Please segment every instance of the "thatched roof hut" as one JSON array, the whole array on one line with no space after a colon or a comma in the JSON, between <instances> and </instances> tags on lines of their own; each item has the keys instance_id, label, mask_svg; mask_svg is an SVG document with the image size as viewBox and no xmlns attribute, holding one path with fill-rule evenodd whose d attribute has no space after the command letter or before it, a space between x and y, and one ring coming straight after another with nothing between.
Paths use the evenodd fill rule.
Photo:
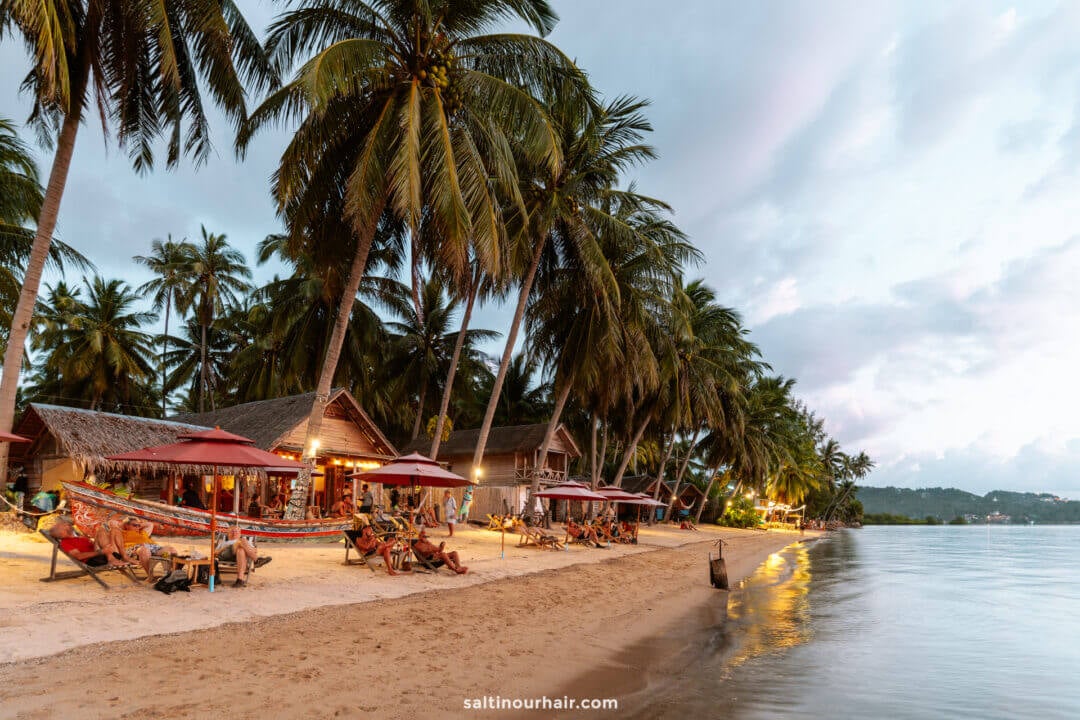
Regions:
<instances>
[{"instance_id":1,"label":"thatched roof hut","mask_svg":"<svg viewBox=\"0 0 1080 720\"><path fill-rule=\"evenodd\" d=\"M31 488L56 486L50 479L81 479L90 473L128 469L176 469L172 467L155 468L145 463L119 463L107 460L107 456L176 441L178 435L208 428L187 423L121 415L46 404L30 403L16 427L17 433L31 439L31 443L15 444L11 446L10 462L14 465L23 465Z\"/></svg>"},{"instance_id":2,"label":"thatched roof hut","mask_svg":"<svg viewBox=\"0 0 1080 720\"><path fill-rule=\"evenodd\" d=\"M269 451L301 452L309 416L315 396L314 392L304 394L245 403L208 412L176 415L171 420L210 427L217 427L254 440L257 447ZM348 391L338 387L330 393L320 439L320 453L386 460L395 457L398 452Z\"/></svg>"}]
</instances>

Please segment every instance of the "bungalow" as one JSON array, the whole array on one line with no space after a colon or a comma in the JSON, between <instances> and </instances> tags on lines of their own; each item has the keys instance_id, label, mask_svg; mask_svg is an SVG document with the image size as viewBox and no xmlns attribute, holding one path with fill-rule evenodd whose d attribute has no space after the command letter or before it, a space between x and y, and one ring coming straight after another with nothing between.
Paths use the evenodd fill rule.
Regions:
<instances>
[{"instance_id":1,"label":"bungalow","mask_svg":"<svg viewBox=\"0 0 1080 720\"><path fill-rule=\"evenodd\" d=\"M644 492L652 497L656 492L657 482L655 477L642 475L623 477L621 485L622 489L633 493ZM679 489L679 500L683 507L692 509L696 508L697 504L704 501L704 492L694 484L684 482ZM669 480L662 483L659 492L658 498L661 502L670 503L674 488L674 481Z\"/></svg>"},{"instance_id":2,"label":"bungalow","mask_svg":"<svg viewBox=\"0 0 1080 720\"><path fill-rule=\"evenodd\" d=\"M126 416L52 405L31 404L16 427L17 432L31 439L32 443L11 445L11 465L22 465L28 476L30 490L58 488L61 480L79 480L99 474L127 471L137 476L136 491L145 498L169 497L175 489L165 479L168 473L145 472L146 465L118 463L106 460L107 456L151 446L175 442L178 435L217 427L254 440L255 446L291 459L300 458L314 393L252 402L204 413L186 414L165 420ZM318 469L313 488L314 503L328 511L350 472L377 467L398 454L395 449L347 390L332 391L319 437Z\"/></svg>"},{"instance_id":3,"label":"bungalow","mask_svg":"<svg viewBox=\"0 0 1080 720\"><path fill-rule=\"evenodd\" d=\"M349 392L340 388L331 392L318 438L317 468L323 475L315 474L313 486L313 503L326 512L335 502L346 482L346 476L355 471L377 468L397 455L397 451ZM308 420L315 393L297 395L246 403L209 412L179 415L172 419L187 423L220 428L254 440L257 447L280 455L284 458L298 460L302 455Z\"/></svg>"},{"instance_id":4,"label":"bungalow","mask_svg":"<svg viewBox=\"0 0 1080 720\"><path fill-rule=\"evenodd\" d=\"M518 512L524 505L528 489L535 475L539 475L542 484L548 485L565 480L571 462L581 456L581 452L565 425L558 424L543 468L536 468L540 448L549 427L548 423L491 428L486 446L482 466L476 468L472 462L479 434L479 429L453 431L440 447L438 460L447 464L448 469L455 473L479 481L479 486L474 492L470 515L474 518L482 518L488 513ZM430 450L430 439L411 441L402 452L419 452L426 455Z\"/></svg>"}]
</instances>

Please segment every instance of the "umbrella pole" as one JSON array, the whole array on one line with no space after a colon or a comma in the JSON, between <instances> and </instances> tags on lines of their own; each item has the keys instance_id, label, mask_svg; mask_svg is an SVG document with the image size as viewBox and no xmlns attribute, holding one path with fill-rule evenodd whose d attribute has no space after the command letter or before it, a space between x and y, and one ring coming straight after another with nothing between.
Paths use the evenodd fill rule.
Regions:
<instances>
[{"instance_id":1,"label":"umbrella pole","mask_svg":"<svg viewBox=\"0 0 1080 720\"><path fill-rule=\"evenodd\" d=\"M500 559L505 559L505 538L506 530L505 523L501 521L500 525L501 531L501 548Z\"/></svg>"},{"instance_id":2,"label":"umbrella pole","mask_svg":"<svg viewBox=\"0 0 1080 720\"><path fill-rule=\"evenodd\" d=\"M218 495L218 468L214 465L214 474L212 492L210 531L210 563L208 571L208 582L209 592L214 592L215 588L215 575L214 571L215 557L216 528L217 524L216 511Z\"/></svg>"}]
</instances>

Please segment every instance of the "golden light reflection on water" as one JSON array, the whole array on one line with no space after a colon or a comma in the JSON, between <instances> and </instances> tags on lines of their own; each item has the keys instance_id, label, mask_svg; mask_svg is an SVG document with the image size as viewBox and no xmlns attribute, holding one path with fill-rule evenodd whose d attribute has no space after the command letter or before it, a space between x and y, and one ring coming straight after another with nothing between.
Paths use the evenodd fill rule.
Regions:
<instances>
[{"instance_id":1,"label":"golden light reflection on water","mask_svg":"<svg viewBox=\"0 0 1080 720\"><path fill-rule=\"evenodd\" d=\"M746 662L762 655L784 651L806 642L811 638L810 625L809 585L811 578L808 547L804 544L797 544L780 553L774 553L748 578L742 582L731 592L728 602L728 621L738 623L744 631L737 648L726 663L725 675Z\"/></svg>"}]
</instances>

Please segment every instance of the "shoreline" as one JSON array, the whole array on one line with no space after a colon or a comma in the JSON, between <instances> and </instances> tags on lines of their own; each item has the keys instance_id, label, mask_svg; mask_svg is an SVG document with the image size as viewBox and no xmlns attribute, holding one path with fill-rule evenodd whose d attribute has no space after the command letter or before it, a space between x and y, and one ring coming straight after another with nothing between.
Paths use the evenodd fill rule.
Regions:
<instances>
[{"instance_id":1,"label":"shoreline","mask_svg":"<svg viewBox=\"0 0 1080 720\"><path fill-rule=\"evenodd\" d=\"M0 666L0 700L16 717L45 718L76 707L83 715L118 714L124 717L201 717L208 713L192 698L207 697L234 717L344 717L376 709L386 718L469 716L478 711L463 711L463 699L492 695L507 697L555 696L598 667L612 666L627 648L662 633L721 592L708 586L705 553L717 536L731 543L724 551L732 584L749 575L769 554L816 534L742 531L711 528L693 535L661 528L642 535L642 545L561 553L525 550L493 563L473 556L487 551L492 539L478 531L467 532L465 562L478 569L472 583L463 586L448 575L425 577L396 589L414 591L352 603L348 581L359 578L372 592L398 580L360 568L328 567L329 575L342 581L337 597L324 596L321 605L263 616L218 611L213 625L181 631L159 632L143 607L134 619L143 631L138 637L69 647L56 656L39 654ZM155 613L171 601L210 600L209 608L221 611L256 599L249 590L211 595L201 590L184 599L135 588L114 593L129 602L150 596ZM104 673L102 692L56 683L56 678L101 675L101 668L118 668ZM170 679L147 693L125 681L134 667L149 677ZM84 585L77 596L113 595ZM11 653L10 639L0 626L0 649ZM216 670L240 667L230 679ZM297 599L302 606L309 597L302 593Z\"/></svg>"}]
</instances>

